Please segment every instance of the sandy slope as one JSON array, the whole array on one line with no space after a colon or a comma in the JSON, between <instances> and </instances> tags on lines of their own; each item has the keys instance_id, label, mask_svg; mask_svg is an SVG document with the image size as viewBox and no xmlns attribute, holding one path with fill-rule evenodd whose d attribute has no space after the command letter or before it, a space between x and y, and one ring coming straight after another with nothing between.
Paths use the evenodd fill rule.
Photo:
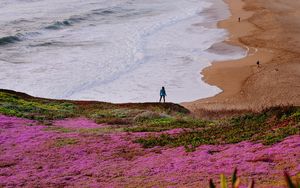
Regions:
<instances>
[{"instance_id":1,"label":"sandy slope","mask_svg":"<svg viewBox=\"0 0 300 188\"><path fill-rule=\"evenodd\" d=\"M240 60L221 62L216 62L211 66L203 70L204 80L211 85L215 85L223 89L223 92L211 98L203 99L190 103L183 103L184 106L196 112L202 109L258 109L268 106L284 104L289 104L300 105L300 4L300 0L225 0L230 6L232 14L230 18L219 23L219 27L228 29L231 34L230 38L227 42L235 45L239 45L249 50L248 56ZM255 62L259 59L262 66L258 69ZM241 17L241 22L238 22L238 17Z\"/></svg>"}]
</instances>

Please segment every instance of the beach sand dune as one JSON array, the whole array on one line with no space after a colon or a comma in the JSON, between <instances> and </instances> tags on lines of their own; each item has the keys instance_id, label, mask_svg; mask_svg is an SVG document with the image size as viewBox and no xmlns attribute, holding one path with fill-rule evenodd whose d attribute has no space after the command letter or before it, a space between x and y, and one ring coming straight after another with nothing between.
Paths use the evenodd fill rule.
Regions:
<instances>
[{"instance_id":1,"label":"beach sand dune","mask_svg":"<svg viewBox=\"0 0 300 188\"><path fill-rule=\"evenodd\" d=\"M243 59L232 61L218 62L214 62L213 65L203 70L204 80L211 85L215 85L221 88L223 92L213 97L199 100L189 103L182 104L196 113L204 109L215 110L235 109L242 110L246 109L257 110L271 106L278 105L300 105L300 4L300 0L243 0L224 0L229 4L232 14L230 18L219 23L219 27L225 28L229 31L230 35L227 43L240 46L248 50L248 55ZM256 63L259 59L261 66L257 67ZM240 16L242 22L237 22Z\"/></svg>"}]
</instances>

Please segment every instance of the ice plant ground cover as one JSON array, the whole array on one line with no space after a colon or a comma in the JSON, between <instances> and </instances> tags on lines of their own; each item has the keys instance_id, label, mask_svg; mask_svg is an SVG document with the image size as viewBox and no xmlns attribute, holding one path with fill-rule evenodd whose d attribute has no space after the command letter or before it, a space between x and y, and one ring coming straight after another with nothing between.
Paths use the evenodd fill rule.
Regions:
<instances>
[{"instance_id":1,"label":"ice plant ground cover","mask_svg":"<svg viewBox=\"0 0 300 188\"><path fill-rule=\"evenodd\" d=\"M114 104L95 102L65 101L58 101L35 98L22 94L1 90L0 95L0 167L0 187L16 187L20 186L31 187L100 187L208 187L210 178L218 184L220 173L229 176L237 166L242 184L246 185L254 179L258 187L282 187L286 185L283 174L287 170L293 178L300 172L300 137L299 133L300 121L300 107L278 107L266 110L260 113L243 114L235 117L211 120L202 120L194 117L185 109L178 105L172 104Z\"/></svg>"}]
</instances>

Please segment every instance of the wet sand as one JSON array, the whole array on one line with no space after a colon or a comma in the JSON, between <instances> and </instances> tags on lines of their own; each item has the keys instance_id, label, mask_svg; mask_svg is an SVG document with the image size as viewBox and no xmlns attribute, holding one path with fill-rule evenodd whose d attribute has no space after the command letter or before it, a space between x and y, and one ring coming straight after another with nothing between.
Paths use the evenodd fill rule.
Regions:
<instances>
[{"instance_id":1,"label":"wet sand","mask_svg":"<svg viewBox=\"0 0 300 188\"><path fill-rule=\"evenodd\" d=\"M203 80L209 84L218 86L223 92L213 97L198 100L193 102L183 103L184 106L191 110L196 114L204 110L260 110L267 107L279 105L300 105L300 5L300 1L296 0L224 0L229 5L232 15L229 19L219 22L218 27L227 29L230 34L229 39L225 42L233 45L237 45L244 48L249 52L246 57L239 60L219 62L215 62L200 73L204 75ZM257 67L256 63L259 59L261 67ZM239 16L241 19L240 23L238 20Z\"/></svg>"}]
</instances>

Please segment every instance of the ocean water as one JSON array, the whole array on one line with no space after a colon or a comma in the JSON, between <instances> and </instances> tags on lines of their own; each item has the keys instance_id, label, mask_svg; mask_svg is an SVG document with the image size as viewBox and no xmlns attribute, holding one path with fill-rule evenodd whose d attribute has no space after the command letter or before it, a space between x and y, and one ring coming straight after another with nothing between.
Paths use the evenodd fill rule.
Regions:
<instances>
[{"instance_id":1,"label":"ocean water","mask_svg":"<svg viewBox=\"0 0 300 188\"><path fill-rule=\"evenodd\" d=\"M35 96L51 98L64 99L96 100L114 102L136 102L157 101L159 97L159 91L162 85L166 87L168 101L177 102L190 101L214 95L221 91L218 87L208 85L201 80L201 70L215 60L236 59L243 57L246 53L242 49L226 46L226 53L215 50L211 47L225 40L228 36L227 31L216 27L217 22L228 17L229 13L227 6L220 0L0 0L0 88L10 89L28 93Z\"/></svg>"}]
</instances>

